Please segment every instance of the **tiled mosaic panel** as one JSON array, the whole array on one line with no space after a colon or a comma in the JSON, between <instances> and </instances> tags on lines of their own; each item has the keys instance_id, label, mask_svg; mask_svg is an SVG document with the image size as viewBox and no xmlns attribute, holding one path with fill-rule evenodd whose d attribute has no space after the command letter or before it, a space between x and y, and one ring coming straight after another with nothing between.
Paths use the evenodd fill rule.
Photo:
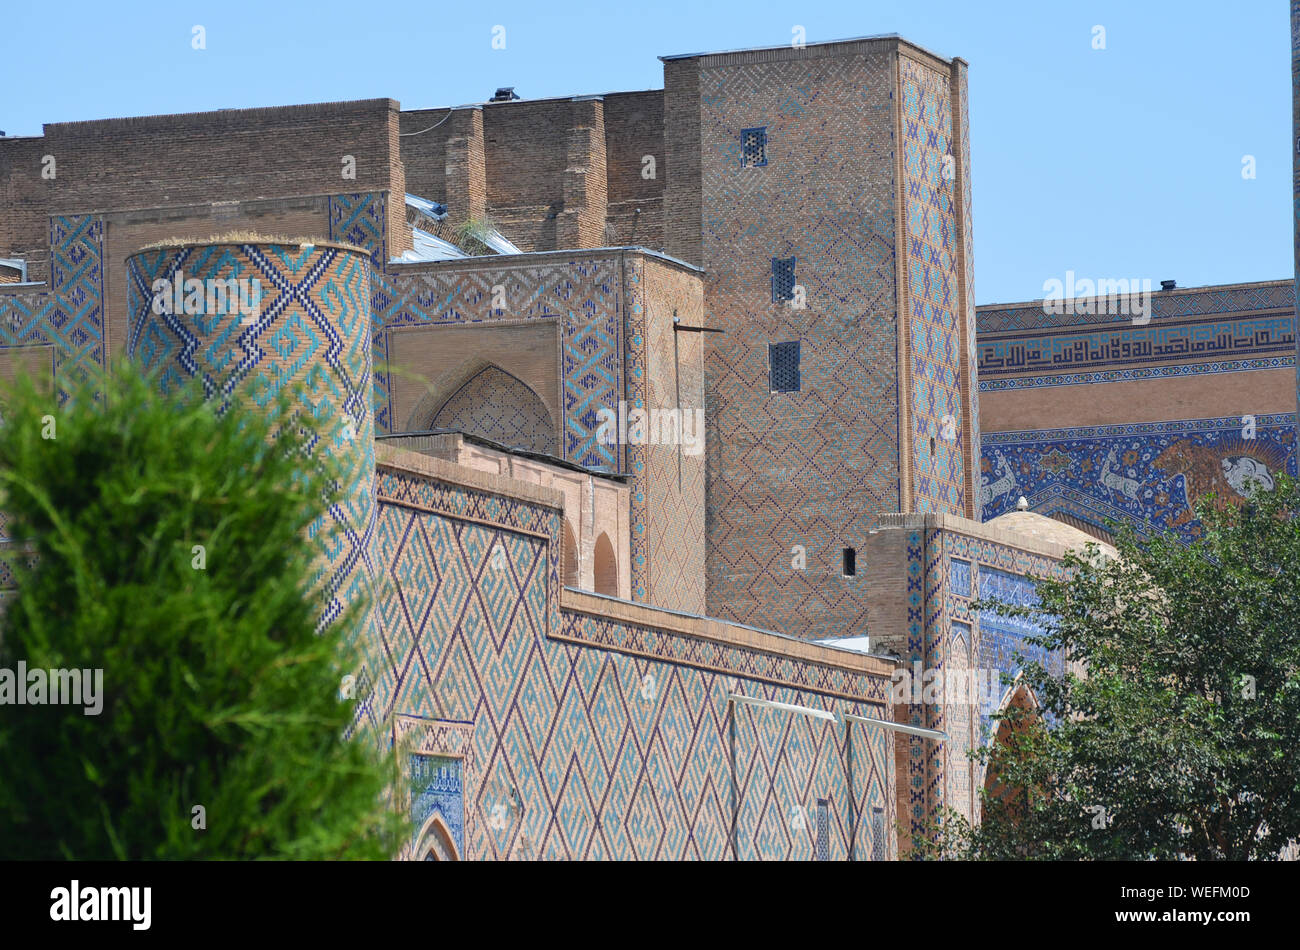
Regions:
<instances>
[{"instance_id":1,"label":"tiled mosaic panel","mask_svg":"<svg viewBox=\"0 0 1300 950\"><path fill-rule=\"evenodd\" d=\"M558 550L559 512L383 471L376 555L385 566L379 601L383 658L369 712L376 725L396 712L473 723L473 775L466 775L466 855L473 858L725 858L730 852L732 778L725 695L731 690L825 708L837 701L831 695L735 675L732 667L761 662L767 672L782 676L791 661L736 649L734 657L702 652L699 641L642 628L632 638L669 659L634 655L630 642L599 648L547 637L547 621L577 637L617 637L607 619L555 612L558 579L548 552ZM819 797L831 800L831 857L847 856L849 806L844 731L821 722L745 707L737 715L736 764L741 857L811 858L815 829L810 817ZM855 848L869 853L875 843L863 818L875 807L890 808L889 741L881 730L863 730L853 738L854 807L859 818ZM842 687L884 695L885 680L866 687L845 680ZM852 702L848 707L879 717L881 706ZM799 669L791 679L824 677L817 669ZM398 498L435 511L415 510L387 500ZM542 528L545 538L521 533Z\"/></svg>"},{"instance_id":2,"label":"tiled mosaic panel","mask_svg":"<svg viewBox=\"0 0 1300 950\"><path fill-rule=\"evenodd\" d=\"M102 369L105 364L103 298L103 223L95 216L55 216L50 219L50 276L49 291L0 295L0 349L47 344L53 349L53 377L59 406L66 402L71 384L91 369Z\"/></svg>"},{"instance_id":3,"label":"tiled mosaic panel","mask_svg":"<svg viewBox=\"0 0 1300 950\"><path fill-rule=\"evenodd\" d=\"M813 639L863 629L866 621L865 587L839 579L840 549L860 545L880 511L899 511L898 407L893 108L894 86L890 56L872 53L864 56L707 67L700 71L703 206L702 243L708 325L728 330L708 339L708 613ZM801 393L769 392L768 343L801 341ZM806 290L808 306L804 311L771 300L771 261L797 257L796 279ZM767 128L767 167L745 168L740 162L740 131L761 125ZM809 571L793 570L791 548L797 543L807 550Z\"/></svg>"},{"instance_id":4,"label":"tiled mosaic panel","mask_svg":"<svg viewBox=\"0 0 1300 950\"><path fill-rule=\"evenodd\" d=\"M700 614L706 613L705 570L705 454L688 454L684 445L627 446L628 467L634 478L631 487L631 546L633 597L665 608ZM676 333L667 312L656 312L654 321L647 319L651 309L685 304L695 277L641 261L627 268L628 403L635 408L693 407L699 410L691 429L699 448L703 450L705 398L702 375L704 342L700 333ZM699 325L703 317L683 311L679 315L685 325Z\"/></svg>"},{"instance_id":5,"label":"tiled mosaic panel","mask_svg":"<svg viewBox=\"0 0 1300 950\"><path fill-rule=\"evenodd\" d=\"M383 194L331 197L331 237L359 244L372 252L376 272L372 275L376 425L380 432L397 431L398 421L392 418L386 330L394 327L428 324L488 323L550 318L560 321L564 414L562 457L600 471L623 471L616 450L597 441L600 407L616 412L623 392L622 367L623 358L621 280L617 258L515 264L503 258L498 265L467 271L431 266L425 271L388 271L383 243ZM493 287L501 287L506 307L495 306Z\"/></svg>"},{"instance_id":6,"label":"tiled mosaic panel","mask_svg":"<svg viewBox=\"0 0 1300 950\"><path fill-rule=\"evenodd\" d=\"M174 248L139 252L127 259L129 323L128 355L155 378L164 394L193 379L199 380L207 397L225 408L243 391L263 410L273 412L277 396L299 383L298 410L318 421L322 435L311 451L338 464L343 495L308 531L321 544L328 602L321 624L331 623L356 597L368 595L374 571L370 559L374 519L374 427L370 406L369 265L357 253L326 246L248 244ZM223 313L153 313L154 280L178 281L191 279L259 281L260 305L250 318L234 307Z\"/></svg>"},{"instance_id":7,"label":"tiled mosaic panel","mask_svg":"<svg viewBox=\"0 0 1300 950\"><path fill-rule=\"evenodd\" d=\"M543 454L556 454L556 437L549 411L535 392L520 380L494 366L489 366L474 376L445 402L431 423L433 429L447 428L475 434L510 447Z\"/></svg>"},{"instance_id":8,"label":"tiled mosaic panel","mask_svg":"<svg viewBox=\"0 0 1300 950\"><path fill-rule=\"evenodd\" d=\"M958 263L959 248L952 182L944 178L943 169L953 147L949 76L900 56L903 186L906 235L906 291L911 383L912 472L914 510L964 513L965 457L962 448L961 320Z\"/></svg>"},{"instance_id":9,"label":"tiled mosaic panel","mask_svg":"<svg viewBox=\"0 0 1300 950\"><path fill-rule=\"evenodd\" d=\"M1291 365L1295 354L1294 314L1286 312L1240 316L1211 316L1169 324L1156 321L1136 326L1128 316L1110 317L1110 325L1093 329L1064 328L1054 333L1029 331L1001 333L983 332L979 341L979 367L982 390L989 391L1180 376L1202 375Z\"/></svg>"},{"instance_id":10,"label":"tiled mosaic panel","mask_svg":"<svg viewBox=\"0 0 1300 950\"><path fill-rule=\"evenodd\" d=\"M37 346L49 347L54 392L59 406L66 404L71 387L90 370L105 367L103 296L103 223L95 216L55 216L50 219L51 278L48 291L0 295L0 351ZM0 538L5 538L5 518L0 513Z\"/></svg>"},{"instance_id":11,"label":"tiled mosaic panel","mask_svg":"<svg viewBox=\"0 0 1300 950\"><path fill-rule=\"evenodd\" d=\"M969 724L971 743L988 741L990 718L1006 689L1001 682L1001 673L1014 677L1020 668L1015 658L1017 651L1058 673L1062 670L1059 658L1023 644L1023 637L1039 631L1035 625L1013 618L1001 618L995 610L973 611L970 604L983 597L1026 603L1033 602L1036 595L1030 578L1044 577L1063 578L1065 572L1058 561L1018 549L947 531L944 536L944 551L949 560L949 585L945 599L951 631L950 646L961 636L968 647L973 666L984 675L998 674L997 679L988 681L998 697L978 710L945 708L945 718L951 730ZM972 762L969 779L975 791L983 785L984 769ZM972 808L978 813L978 793L972 791ZM964 778L952 776L959 786ZM986 621L989 626L987 637L984 633Z\"/></svg>"},{"instance_id":12,"label":"tiled mosaic panel","mask_svg":"<svg viewBox=\"0 0 1300 950\"><path fill-rule=\"evenodd\" d=\"M947 530L925 538L920 530L907 535L907 664L913 669L946 671L952 668L954 643L960 641L968 669L993 670L1014 676L1020 668L1014 657L1024 638L1038 628L1022 620L1001 617L995 610L971 611L971 602L982 597L1024 603L1036 596L1030 577L1063 577L1059 561ZM911 836L924 834L928 818L949 802L945 797L954 789L976 788L983 778L979 768L953 775L955 765L965 769L968 758L954 758L954 747L912 737L898 743L899 799ZM971 742L982 740L992 709L981 709L977 718L972 708L939 703L906 705L907 720L915 725L971 736ZM1049 669L1060 669L1059 661L1034 648L1024 648L1024 655L1042 660Z\"/></svg>"},{"instance_id":13,"label":"tiled mosaic panel","mask_svg":"<svg viewBox=\"0 0 1300 950\"><path fill-rule=\"evenodd\" d=\"M416 834L434 814L444 822L459 852L464 853L464 810L461 768L462 760L450 757L418 755L408 756L411 801L410 818Z\"/></svg>"},{"instance_id":14,"label":"tiled mosaic panel","mask_svg":"<svg viewBox=\"0 0 1300 950\"><path fill-rule=\"evenodd\" d=\"M1047 515L1064 512L1103 528L1107 518L1132 524L1142 533L1170 530L1189 540L1199 537L1202 528L1192 509L1195 501L1212 490L1220 498L1242 498L1251 478L1260 478L1266 486L1281 472L1296 475L1294 416L1288 413L1256 416L1253 439L1241 417L1097 427L984 434L983 445L981 503L985 521L1013 509L1019 496L1026 496L1032 510Z\"/></svg>"},{"instance_id":15,"label":"tiled mosaic panel","mask_svg":"<svg viewBox=\"0 0 1300 950\"><path fill-rule=\"evenodd\" d=\"M1041 647L1028 644L1026 638L1041 635L1043 629L1030 618L1007 616L987 606L978 613L978 656L980 668L999 671L1013 678L1022 670L1024 661L1041 663L1051 675L1060 676L1065 671L1060 654L1050 654ZM1039 603L1033 580L982 565L979 570L979 597L1017 606L1034 606ZM1000 707L1001 693L997 696L988 698L980 710L981 738L989 738L990 718Z\"/></svg>"}]
</instances>

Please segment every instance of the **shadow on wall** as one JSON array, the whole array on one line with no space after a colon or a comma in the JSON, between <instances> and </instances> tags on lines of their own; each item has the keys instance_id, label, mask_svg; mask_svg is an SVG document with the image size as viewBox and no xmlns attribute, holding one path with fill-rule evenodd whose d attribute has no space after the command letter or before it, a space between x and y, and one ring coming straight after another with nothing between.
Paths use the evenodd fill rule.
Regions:
<instances>
[{"instance_id":1,"label":"shadow on wall","mask_svg":"<svg viewBox=\"0 0 1300 950\"><path fill-rule=\"evenodd\" d=\"M594 553L594 588L596 593L615 597L619 597L618 582L618 567L614 549L607 534L603 532L597 537Z\"/></svg>"}]
</instances>

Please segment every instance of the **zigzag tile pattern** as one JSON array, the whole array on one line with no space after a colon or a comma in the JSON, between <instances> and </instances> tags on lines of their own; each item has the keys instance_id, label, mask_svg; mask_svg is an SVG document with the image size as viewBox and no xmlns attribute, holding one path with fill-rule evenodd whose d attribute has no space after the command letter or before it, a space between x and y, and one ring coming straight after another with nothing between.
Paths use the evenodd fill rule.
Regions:
<instances>
[{"instance_id":1,"label":"zigzag tile pattern","mask_svg":"<svg viewBox=\"0 0 1300 950\"><path fill-rule=\"evenodd\" d=\"M91 369L105 366L103 301L104 297L103 224L99 217L87 216L55 216L50 219L50 282L48 291L0 295L0 349L48 344L53 352L52 375L58 404L63 405L68 397L70 385Z\"/></svg>"},{"instance_id":2,"label":"zigzag tile pattern","mask_svg":"<svg viewBox=\"0 0 1300 950\"><path fill-rule=\"evenodd\" d=\"M434 265L422 270L389 269L384 240L384 194L335 195L331 199L331 237L364 247L371 252L375 272L372 276L375 380L375 419L380 432L394 431L390 394L387 330L404 326L518 321L547 318L559 319L562 329L562 372L564 391L563 458L600 471L623 472L616 450L598 441L598 410L604 407L616 413L623 392L622 369L623 358L621 280L617 258L514 264L504 257L481 268L454 271Z\"/></svg>"},{"instance_id":3,"label":"zigzag tile pattern","mask_svg":"<svg viewBox=\"0 0 1300 950\"><path fill-rule=\"evenodd\" d=\"M702 225L708 325L728 331L708 341L708 613L811 638L865 630L865 589L839 576L840 548L861 545L879 512L900 510L894 178L893 69L886 54L853 57L708 66L700 70ZM802 391L772 394L768 374L768 343L800 340ZM806 310L770 300L771 260L796 257L795 281L806 290ZM739 154L741 129L766 126L768 165L742 168ZM793 567L793 546L806 550L807 570Z\"/></svg>"},{"instance_id":4,"label":"zigzag tile pattern","mask_svg":"<svg viewBox=\"0 0 1300 950\"><path fill-rule=\"evenodd\" d=\"M734 780L726 697L729 690L827 709L836 704L878 717L888 683L749 650L715 649L680 634L559 610L556 565L561 515L554 509L424 479L386 467L378 473L380 510L375 555L384 566L379 596L382 656L364 717L378 736L393 716L472 724L472 752L463 768L465 855L481 859L721 859L732 857L731 828L735 788L736 838L740 858L811 858L815 850L813 812L818 798L831 800L830 858L846 858L851 844L859 859L873 854L872 809L885 810L884 830L892 828L892 742L881 730L855 729L847 739L842 727L746 706L737 712Z\"/></svg>"},{"instance_id":5,"label":"zigzag tile pattern","mask_svg":"<svg viewBox=\"0 0 1300 950\"><path fill-rule=\"evenodd\" d=\"M291 386L302 385L296 409L316 420L322 429L310 451L338 463L344 494L308 531L322 548L321 573L329 600L321 624L332 623L355 598L369 595L374 571L370 558L374 523L374 430L372 413L368 262L354 251L328 246L242 244L183 247L144 251L127 258L129 322L128 355L155 376L164 394L191 380L199 380L207 397L224 409L243 391L264 411L276 412L276 397ZM251 314L231 305L212 309L207 299L196 313L172 312L174 306L155 306L154 281L163 280L171 286L193 279L204 282L247 281L248 299L259 299Z\"/></svg>"},{"instance_id":6,"label":"zigzag tile pattern","mask_svg":"<svg viewBox=\"0 0 1300 950\"><path fill-rule=\"evenodd\" d=\"M949 77L902 55L899 59L902 136L904 215L907 230L906 289L910 359L913 501L915 510L960 514L964 511L965 460L959 431L962 418L961 345L958 274L959 239L951 186L942 173L953 146ZM955 425L958 437L947 438Z\"/></svg>"}]
</instances>

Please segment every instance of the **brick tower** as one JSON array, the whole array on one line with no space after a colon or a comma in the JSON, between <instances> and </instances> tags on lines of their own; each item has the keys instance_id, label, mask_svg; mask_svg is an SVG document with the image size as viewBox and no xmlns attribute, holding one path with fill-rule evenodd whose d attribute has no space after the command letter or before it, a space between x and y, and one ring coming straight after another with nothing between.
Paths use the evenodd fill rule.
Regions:
<instances>
[{"instance_id":1,"label":"brick tower","mask_svg":"<svg viewBox=\"0 0 1300 950\"><path fill-rule=\"evenodd\" d=\"M711 335L707 364L708 404L707 600L709 614L814 639L866 634L865 539L881 512L940 512L974 516L979 450L972 375L973 313L966 63L936 57L896 36L779 48L665 58L665 250L704 268L706 320L726 333Z\"/></svg>"}]
</instances>

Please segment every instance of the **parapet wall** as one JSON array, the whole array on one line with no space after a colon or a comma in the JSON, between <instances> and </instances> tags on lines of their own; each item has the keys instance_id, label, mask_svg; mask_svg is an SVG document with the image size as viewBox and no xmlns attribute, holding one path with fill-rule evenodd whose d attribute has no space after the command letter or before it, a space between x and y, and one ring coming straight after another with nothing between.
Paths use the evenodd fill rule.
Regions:
<instances>
[{"instance_id":1,"label":"parapet wall","mask_svg":"<svg viewBox=\"0 0 1300 950\"><path fill-rule=\"evenodd\" d=\"M429 849L427 828L439 826L454 855L479 859L557 858L562 859L882 859L894 857L893 735L877 727L813 719L785 710L733 704L731 694L881 718L888 718L889 662L730 624L563 589L558 571L563 497L558 492L382 445L378 452L379 519L375 547L385 659L368 673L357 725L394 740L406 770L405 802L419 831L406 854L419 858Z\"/></svg>"}]
</instances>

